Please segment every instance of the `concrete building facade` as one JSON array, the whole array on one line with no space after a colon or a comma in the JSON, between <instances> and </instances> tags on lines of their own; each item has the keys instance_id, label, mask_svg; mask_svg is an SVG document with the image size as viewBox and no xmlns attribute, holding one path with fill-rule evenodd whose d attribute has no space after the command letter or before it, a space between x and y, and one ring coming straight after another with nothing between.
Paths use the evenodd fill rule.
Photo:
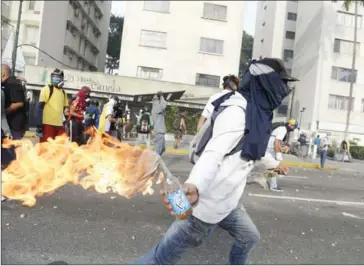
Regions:
<instances>
[{"instance_id":1,"label":"concrete building facade","mask_svg":"<svg viewBox=\"0 0 364 266\"><path fill-rule=\"evenodd\" d=\"M111 1L85 1L72 0L68 1L23 1L22 14L19 38L19 44L27 64L42 66L58 67L63 69L70 68L88 71L104 71L106 52L108 37L108 29L111 12ZM17 20L20 1L4 1L9 3L9 22L15 31Z\"/></svg>"},{"instance_id":2,"label":"concrete building facade","mask_svg":"<svg viewBox=\"0 0 364 266\"><path fill-rule=\"evenodd\" d=\"M243 28L243 1L127 1L126 6L120 60L119 75L202 86L206 87L209 95L214 94L221 85L223 76L229 74L238 74Z\"/></svg>"},{"instance_id":3,"label":"concrete building facade","mask_svg":"<svg viewBox=\"0 0 364 266\"><path fill-rule=\"evenodd\" d=\"M301 79L295 83L295 92L293 102L294 116L302 120L301 128L324 133L331 132L337 140L343 139L349 99L350 80L354 78L353 105L349 128L349 139L357 137L364 143L364 55L362 51L364 43L364 28L363 20L364 10L363 6L359 6L357 41L356 70L353 74L351 70L354 32L354 5L347 12L342 6L342 1L335 2L331 1L291 1L269 2L265 1L258 4L256 36L253 51L254 56L259 57L271 56L284 58L288 68L292 69L292 75ZM260 26L264 23L264 16L270 21L265 23L266 31L262 30ZM294 23L289 22L290 18L297 19ZM304 112L300 113L301 108L305 108ZM286 33L294 30L294 34ZM294 40L288 39L294 36ZM292 53L286 51L292 49ZM264 39L263 43L259 40Z\"/></svg>"}]
</instances>

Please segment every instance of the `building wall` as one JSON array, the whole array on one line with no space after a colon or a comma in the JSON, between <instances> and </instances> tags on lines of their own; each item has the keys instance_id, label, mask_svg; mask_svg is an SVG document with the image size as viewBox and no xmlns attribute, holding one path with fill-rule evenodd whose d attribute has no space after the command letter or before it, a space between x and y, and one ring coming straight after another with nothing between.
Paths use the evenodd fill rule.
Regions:
<instances>
[{"instance_id":1,"label":"building wall","mask_svg":"<svg viewBox=\"0 0 364 266\"><path fill-rule=\"evenodd\" d=\"M27 64L63 68L69 67L87 71L103 71L104 69L108 35L108 28L111 11L111 1L83 1L74 0L70 1L23 1L22 14L22 18L19 37L19 44L31 44L46 52L44 53L35 48L25 45L21 47L23 53ZM11 1L11 23L16 26L19 5L19 1ZM97 18L95 10L100 10L102 14L102 18ZM99 32L100 36L96 37L92 28L98 29L94 32ZM58 62L48 56L47 53L62 63ZM75 34L70 33L73 28ZM84 22L84 28L81 23ZM95 52L91 51L95 48Z\"/></svg>"},{"instance_id":2,"label":"building wall","mask_svg":"<svg viewBox=\"0 0 364 266\"><path fill-rule=\"evenodd\" d=\"M123 38L121 49L119 75L136 77L138 66L150 67L164 69L160 80L190 84L196 84L196 73L214 75L222 77L227 74L238 74L243 27L243 3L239 1L211 1L207 2L227 6L227 16L226 21L220 21L202 18L204 2L200 1L170 1L170 8L168 13L162 13L144 10L144 1L127 1L126 6L123 35L129 38ZM142 29L167 33L166 49L146 47L140 45ZM199 52L200 46L200 37L224 40L223 55L211 54Z\"/></svg>"}]
</instances>

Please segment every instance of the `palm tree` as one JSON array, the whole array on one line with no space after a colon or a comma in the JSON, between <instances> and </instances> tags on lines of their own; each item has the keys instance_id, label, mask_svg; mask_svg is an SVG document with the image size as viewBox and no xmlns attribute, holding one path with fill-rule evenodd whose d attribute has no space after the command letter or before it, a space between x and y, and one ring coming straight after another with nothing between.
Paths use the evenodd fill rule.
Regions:
<instances>
[{"instance_id":1,"label":"palm tree","mask_svg":"<svg viewBox=\"0 0 364 266\"><path fill-rule=\"evenodd\" d=\"M348 11L350 6L354 3L355 5L355 14L354 35L353 48L352 65L350 85L349 98L347 114L344 135L344 139L347 139L348 135L348 130L350 122L350 118L352 107L353 102L352 98L353 94L353 86L356 79L355 72L356 54L357 34L357 30L358 10L358 2L360 1L345 0L343 4L344 8ZM364 0L360 0L361 4L364 4Z\"/></svg>"}]
</instances>

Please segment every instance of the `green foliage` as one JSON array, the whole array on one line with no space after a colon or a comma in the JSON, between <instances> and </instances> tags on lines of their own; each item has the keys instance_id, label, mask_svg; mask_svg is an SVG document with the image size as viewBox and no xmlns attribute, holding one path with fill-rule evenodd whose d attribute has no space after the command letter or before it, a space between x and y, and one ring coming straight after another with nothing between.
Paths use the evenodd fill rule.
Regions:
<instances>
[{"instance_id":1,"label":"green foliage","mask_svg":"<svg viewBox=\"0 0 364 266\"><path fill-rule=\"evenodd\" d=\"M331 158L333 158L335 154L336 150L336 148L332 148L332 147L328 149L327 156Z\"/></svg>"},{"instance_id":2,"label":"green foliage","mask_svg":"<svg viewBox=\"0 0 364 266\"><path fill-rule=\"evenodd\" d=\"M118 17L114 15L111 15L110 19L109 30L106 61L106 66L109 70L109 74L112 74L113 70L119 68L119 60L120 56L121 44L123 28L124 18L122 17Z\"/></svg>"},{"instance_id":3,"label":"green foliage","mask_svg":"<svg viewBox=\"0 0 364 266\"><path fill-rule=\"evenodd\" d=\"M253 46L254 39L253 36L250 35L244 31L243 32L242 42L240 59L239 70L239 75L243 74L247 69L248 65L252 58Z\"/></svg>"},{"instance_id":4,"label":"green foliage","mask_svg":"<svg viewBox=\"0 0 364 266\"><path fill-rule=\"evenodd\" d=\"M350 140L349 139L350 147L354 146L358 146L359 141L360 143L360 138L352 138L354 139Z\"/></svg>"},{"instance_id":5,"label":"green foliage","mask_svg":"<svg viewBox=\"0 0 364 266\"><path fill-rule=\"evenodd\" d=\"M192 110L186 111L181 109L176 106L172 105L167 107L165 119L166 124L167 132L172 133L174 132L173 125L174 121L179 117L180 112L184 112L185 114L185 121L187 129L186 135L187 134L192 135L196 134L197 123L199 118L201 114L201 111L190 111Z\"/></svg>"},{"instance_id":6,"label":"green foliage","mask_svg":"<svg viewBox=\"0 0 364 266\"><path fill-rule=\"evenodd\" d=\"M364 147L362 146L353 146L355 147L350 147L350 154L351 154L353 158L360 160L364 160Z\"/></svg>"}]
</instances>

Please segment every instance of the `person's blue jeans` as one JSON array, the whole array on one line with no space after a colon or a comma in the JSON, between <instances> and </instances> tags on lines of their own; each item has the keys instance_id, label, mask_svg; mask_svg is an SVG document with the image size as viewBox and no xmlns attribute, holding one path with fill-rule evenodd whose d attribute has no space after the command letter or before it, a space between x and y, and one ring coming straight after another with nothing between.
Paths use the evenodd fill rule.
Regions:
<instances>
[{"instance_id":1,"label":"person's blue jeans","mask_svg":"<svg viewBox=\"0 0 364 266\"><path fill-rule=\"evenodd\" d=\"M230 213L227 217L217 224L209 224L202 221L191 215L187 220L176 220L170 227L165 235L156 246L153 247L149 252L134 263L140 265L147 264L172 265L177 264L186 250L192 248L199 246L213 231L218 226L228 232L235 240L231 250L228 263L232 265L242 265L246 263L249 253L259 240L260 235L256 227L248 214L243 207L238 207Z\"/></svg>"},{"instance_id":2,"label":"person's blue jeans","mask_svg":"<svg viewBox=\"0 0 364 266\"><path fill-rule=\"evenodd\" d=\"M320 154L321 168L324 168L326 159L327 157L327 150L323 150L323 152L322 150Z\"/></svg>"},{"instance_id":3,"label":"person's blue jeans","mask_svg":"<svg viewBox=\"0 0 364 266\"><path fill-rule=\"evenodd\" d=\"M11 132L13 140L19 140L23 138L25 133L24 131L12 130L11 131Z\"/></svg>"}]
</instances>

